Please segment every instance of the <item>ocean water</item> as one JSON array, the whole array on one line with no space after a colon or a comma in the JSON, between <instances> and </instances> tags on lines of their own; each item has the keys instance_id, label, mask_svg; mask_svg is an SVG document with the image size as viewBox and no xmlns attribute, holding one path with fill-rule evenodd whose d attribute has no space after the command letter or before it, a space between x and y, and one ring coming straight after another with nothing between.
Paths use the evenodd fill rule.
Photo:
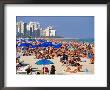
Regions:
<instances>
[{"instance_id":1,"label":"ocean water","mask_svg":"<svg viewBox=\"0 0 110 90\"><path fill-rule=\"evenodd\" d=\"M68 41L74 41L83 42L94 43L94 39L71 39L67 38L69 39L63 39L61 40Z\"/></svg>"},{"instance_id":2,"label":"ocean water","mask_svg":"<svg viewBox=\"0 0 110 90\"><path fill-rule=\"evenodd\" d=\"M78 39L78 41L86 42L93 43L94 43L94 39Z\"/></svg>"},{"instance_id":3,"label":"ocean water","mask_svg":"<svg viewBox=\"0 0 110 90\"><path fill-rule=\"evenodd\" d=\"M56 39L62 39L64 41L68 41L66 42L72 41L83 42L94 43L94 39L93 38L91 39L79 39L67 38L53 38ZM35 39L34 38L34 40L35 40Z\"/></svg>"}]
</instances>

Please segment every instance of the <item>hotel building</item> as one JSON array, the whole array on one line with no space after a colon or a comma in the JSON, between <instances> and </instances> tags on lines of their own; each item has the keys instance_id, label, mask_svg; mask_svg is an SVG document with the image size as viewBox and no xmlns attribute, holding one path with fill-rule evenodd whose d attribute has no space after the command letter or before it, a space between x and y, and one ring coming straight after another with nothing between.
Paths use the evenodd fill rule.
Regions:
<instances>
[{"instance_id":1,"label":"hotel building","mask_svg":"<svg viewBox=\"0 0 110 90\"><path fill-rule=\"evenodd\" d=\"M34 22L30 21L29 23L25 23L22 21L20 21L16 23L16 35L19 37L24 37L31 36L32 38L41 37L52 37L56 36L56 30L52 28L54 27L51 26L46 27L48 28L43 29L40 27L40 23L36 22Z\"/></svg>"}]
</instances>

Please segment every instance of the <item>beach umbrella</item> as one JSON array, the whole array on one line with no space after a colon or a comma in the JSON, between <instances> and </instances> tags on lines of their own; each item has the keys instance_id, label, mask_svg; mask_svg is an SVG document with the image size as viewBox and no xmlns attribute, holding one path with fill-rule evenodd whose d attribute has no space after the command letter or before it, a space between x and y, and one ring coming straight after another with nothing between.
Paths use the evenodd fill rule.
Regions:
<instances>
[{"instance_id":1,"label":"beach umbrella","mask_svg":"<svg viewBox=\"0 0 110 90\"><path fill-rule=\"evenodd\" d=\"M30 43L26 43L30 46L34 46Z\"/></svg>"},{"instance_id":2,"label":"beach umbrella","mask_svg":"<svg viewBox=\"0 0 110 90\"><path fill-rule=\"evenodd\" d=\"M32 45L31 48L37 48L39 46L37 45Z\"/></svg>"},{"instance_id":3,"label":"beach umbrella","mask_svg":"<svg viewBox=\"0 0 110 90\"><path fill-rule=\"evenodd\" d=\"M47 45L43 43L42 44L38 44L39 47L47 47Z\"/></svg>"},{"instance_id":4,"label":"beach umbrella","mask_svg":"<svg viewBox=\"0 0 110 90\"><path fill-rule=\"evenodd\" d=\"M34 64L41 65L46 65L55 64L53 62L47 59L43 59L38 61Z\"/></svg>"},{"instance_id":5,"label":"beach umbrella","mask_svg":"<svg viewBox=\"0 0 110 90\"><path fill-rule=\"evenodd\" d=\"M52 46L53 45L52 42L47 42L48 46Z\"/></svg>"},{"instance_id":6,"label":"beach umbrella","mask_svg":"<svg viewBox=\"0 0 110 90\"><path fill-rule=\"evenodd\" d=\"M46 42L46 40L42 39L40 39L36 41L40 42Z\"/></svg>"},{"instance_id":7,"label":"beach umbrella","mask_svg":"<svg viewBox=\"0 0 110 90\"><path fill-rule=\"evenodd\" d=\"M53 62L47 59L43 59L38 61L34 64L40 65L44 65L55 64Z\"/></svg>"},{"instance_id":8,"label":"beach umbrella","mask_svg":"<svg viewBox=\"0 0 110 90\"><path fill-rule=\"evenodd\" d=\"M45 43L39 44L39 47L48 47L48 43L47 42L43 42Z\"/></svg>"},{"instance_id":9,"label":"beach umbrella","mask_svg":"<svg viewBox=\"0 0 110 90\"><path fill-rule=\"evenodd\" d=\"M58 44L53 44L52 46L55 48L59 48L63 45L60 43Z\"/></svg>"},{"instance_id":10,"label":"beach umbrella","mask_svg":"<svg viewBox=\"0 0 110 90\"><path fill-rule=\"evenodd\" d=\"M19 47L29 47L29 44L27 43L22 43L17 46Z\"/></svg>"},{"instance_id":11,"label":"beach umbrella","mask_svg":"<svg viewBox=\"0 0 110 90\"><path fill-rule=\"evenodd\" d=\"M90 59L93 57L91 53L89 53L88 56Z\"/></svg>"},{"instance_id":12,"label":"beach umbrella","mask_svg":"<svg viewBox=\"0 0 110 90\"><path fill-rule=\"evenodd\" d=\"M30 43L20 43L22 44L18 44L15 46L21 47L25 47L34 46Z\"/></svg>"}]
</instances>

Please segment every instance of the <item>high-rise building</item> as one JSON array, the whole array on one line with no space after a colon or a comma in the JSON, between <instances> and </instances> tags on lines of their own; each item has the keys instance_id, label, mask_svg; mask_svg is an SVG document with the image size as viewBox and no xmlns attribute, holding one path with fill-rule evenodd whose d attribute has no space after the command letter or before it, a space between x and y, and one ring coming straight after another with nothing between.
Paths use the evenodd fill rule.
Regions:
<instances>
[{"instance_id":1,"label":"high-rise building","mask_svg":"<svg viewBox=\"0 0 110 90\"><path fill-rule=\"evenodd\" d=\"M37 29L35 33L36 33L36 37L40 37L40 29Z\"/></svg>"},{"instance_id":2,"label":"high-rise building","mask_svg":"<svg viewBox=\"0 0 110 90\"><path fill-rule=\"evenodd\" d=\"M24 37L31 36L32 38L43 37L50 37L48 36L52 37L56 36L56 31L55 28L54 30L52 26L48 26L48 27L44 29L40 28L40 24L37 22L32 22L30 21L29 23L25 23L22 21L20 21L16 23L16 36L19 37Z\"/></svg>"},{"instance_id":3,"label":"high-rise building","mask_svg":"<svg viewBox=\"0 0 110 90\"><path fill-rule=\"evenodd\" d=\"M32 27L30 27L30 31L29 36L33 37L32 36L32 32L33 33Z\"/></svg>"},{"instance_id":4,"label":"high-rise building","mask_svg":"<svg viewBox=\"0 0 110 90\"><path fill-rule=\"evenodd\" d=\"M56 36L56 30L50 30L50 36Z\"/></svg>"},{"instance_id":5,"label":"high-rise building","mask_svg":"<svg viewBox=\"0 0 110 90\"><path fill-rule=\"evenodd\" d=\"M56 35L56 30L54 30L52 26L51 26L47 27L47 28L43 30L42 35L44 36L48 36L49 37L50 36L51 37Z\"/></svg>"},{"instance_id":6,"label":"high-rise building","mask_svg":"<svg viewBox=\"0 0 110 90\"><path fill-rule=\"evenodd\" d=\"M17 22L16 26L16 30L19 37L22 37L24 33L24 22L22 21L18 22Z\"/></svg>"},{"instance_id":7,"label":"high-rise building","mask_svg":"<svg viewBox=\"0 0 110 90\"><path fill-rule=\"evenodd\" d=\"M27 23L24 23L24 34L23 34L26 38L27 34Z\"/></svg>"},{"instance_id":8,"label":"high-rise building","mask_svg":"<svg viewBox=\"0 0 110 90\"><path fill-rule=\"evenodd\" d=\"M43 37L44 35L44 33L43 28L40 28L40 37Z\"/></svg>"},{"instance_id":9,"label":"high-rise building","mask_svg":"<svg viewBox=\"0 0 110 90\"><path fill-rule=\"evenodd\" d=\"M41 25L37 22L29 22L27 26L28 33L29 32L31 33L28 35L32 34L30 35L34 38L40 36L40 32L39 34L40 30L39 32L40 26Z\"/></svg>"},{"instance_id":10,"label":"high-rise building","mask_svg":"<svg viewBox=\"0 0 110 90\"><path fill-rule=\"evenodd\" d=\"M30 21L27 26L27 28L29 31L31 27L32 29L33 30L38 30L36 29L40 28L40 24L37 22L32 22Z\"/></svg>"}]
</instances>

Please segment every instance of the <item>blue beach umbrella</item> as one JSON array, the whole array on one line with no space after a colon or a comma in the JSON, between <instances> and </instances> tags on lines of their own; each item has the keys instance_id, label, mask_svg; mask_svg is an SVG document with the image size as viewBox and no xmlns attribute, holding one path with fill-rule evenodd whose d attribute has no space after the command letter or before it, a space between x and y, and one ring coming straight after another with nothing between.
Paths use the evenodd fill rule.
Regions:
<instances>
[{"instance_id":1,"label":"blue beach umbrella","mask_svg":"<svg viewBox=\"0 0 110 90\"><path fill-rule=\"evenodd\" d=\"M52 46L53 45L52 42L47 42L48 46Z\"/></svg>"},{"instance_id":2,"label":"blue beach umbrella","mask_svg":"<svg viewBox=\"0 0 110 90\"><path fill-rule=\"evenodd\" d=\"M32 45L31 48L37 48L39 46L37 45Z\"/></svg>"},{"instance_id":3,"label":"blue beach umbrella","mask_svg":"<svg viewBox=\"0 0 110 90\"><path fill-rule=\"evenodd\" d=\"M39 47L48 47L48 44L45 42L41 44L38 44Z\"/></svg>"},{"instance_id":4,"label":"blue beach umbrella","mask_svg":"<svg viewBox=\"0 0 110 90\"><path fill-rule=\"evenodd\" d=\"M54 43L53 47L55 48L59 48L63 45L60 43L55 45Z\"/></svg>"},{"instance_id":5,"label":"blue beach umbrella","mask_svg":"<svg viewBox=\"0 0 110 90\"><path fill-rule=\"evenodd\" d=\"M30 43L26 43L30 46L34 46Z\"/></svg>"},{"instance_id":6,"label":"blue beach umbrella","mask_svg":"<svg viewBox=\"0 0 110 90\"><path fill-rule=\"evenodd\" d=\"M19 47L29 47L29 44L27 43L21 43L21 44L17 46Z\"/></svg>"},{"instance_id":7,"label":"blue beach umbrella","mask_svg":"<svg viewBox=\"0 0 110 90\"><path fill-rule=\"evenodd\" d=\"M90 59L93 57L92 54L89 53L88 56Z\"/></svg>"},{"instance_id":8,"label":"blue beach umbrella","mask_svg":"<svg viewBox=\"0 0 110 90\"><path fill-rule=\"evenodd\" d=\"M40 39L36 41L40 42L46 42L46 40L42 39Z\"/></svg>"},{"instance_id":9,"label":"blue beach umbrella","mask_svg":"<svg viewBox=\"0 0 110 90\"><path fill-rule=\"evenodd\" d=\"M43 59L38 61L34 64L40 65L44 65L55 64L51 61L46 59Z\"/></svg>"}]
</instances>

